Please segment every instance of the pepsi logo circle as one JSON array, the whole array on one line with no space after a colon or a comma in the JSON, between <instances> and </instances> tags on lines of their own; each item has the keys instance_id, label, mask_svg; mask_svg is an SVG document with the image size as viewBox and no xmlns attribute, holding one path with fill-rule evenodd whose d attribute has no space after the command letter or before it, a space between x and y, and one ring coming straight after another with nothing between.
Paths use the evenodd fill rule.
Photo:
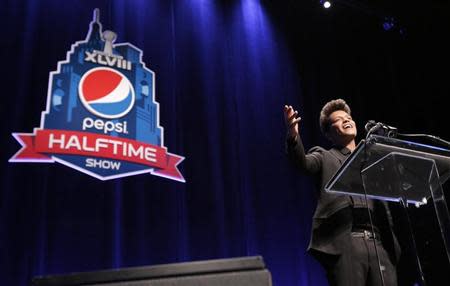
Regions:
<instances>
[{"instance_id":1,"label":"pepsi logo circle","mask_svg":"<svg viewBox=\"0 0 450 286\"><path fill-rule=\"evenodd\" d=\"M98 67L90 70L83 75L78 86L79 97L85 108L94 115L105 118L112 119L123 117L132 109L135 101L135 94L134 89L128 78L118 71L107 67Z\"/></svg>"}]
</instances>

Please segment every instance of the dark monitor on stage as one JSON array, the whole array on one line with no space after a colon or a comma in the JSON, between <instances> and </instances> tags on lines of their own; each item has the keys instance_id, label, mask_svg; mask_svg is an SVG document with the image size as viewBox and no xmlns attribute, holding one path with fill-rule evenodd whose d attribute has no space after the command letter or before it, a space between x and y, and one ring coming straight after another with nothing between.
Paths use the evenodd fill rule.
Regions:
<instances>
[{"instance_id":1,"label":"dark monitor on stage","mask_svg":"<svg viewBox=\"0 0 450 286\"><path fill-rule=\"evenodd\" d=\"M253 285L270 286L272 285L270 272L266 269L262 257L258 256L246 257L199 261L178 263L150 266L137 267L87 272L35 277L32 282L33 286L104 286L197 286L201 285L216 286L248 286Z\"/></svg>"}]
</instances>

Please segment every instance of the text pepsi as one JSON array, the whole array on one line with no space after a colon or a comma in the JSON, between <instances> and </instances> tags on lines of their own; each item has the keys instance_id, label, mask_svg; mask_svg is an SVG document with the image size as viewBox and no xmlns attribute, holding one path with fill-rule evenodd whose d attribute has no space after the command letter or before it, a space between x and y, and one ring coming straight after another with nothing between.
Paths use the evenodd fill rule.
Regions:
<instances>
[{"instance_id":1,"label":"text pepsi","mask_svg":"<svg viewBox=\"0 0 450 286\"><path fill-rule=\"evenodd\" d=\"M87 117L83 120L82 129L82 130L95 129L103 131L104 134L107 134L111 132L115 132L119 133L128 134L127 123L127 121L117 122L110 121L106 121L99 119L95 119L95 120L89 117Z\"/></svg>"}]
</instances>

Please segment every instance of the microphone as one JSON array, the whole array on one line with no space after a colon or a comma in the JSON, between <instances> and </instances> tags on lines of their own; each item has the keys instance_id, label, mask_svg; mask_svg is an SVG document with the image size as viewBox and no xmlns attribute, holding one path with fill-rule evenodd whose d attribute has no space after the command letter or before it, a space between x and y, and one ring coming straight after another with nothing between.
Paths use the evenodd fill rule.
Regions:
<instances>
[{"instance_id":1,"label":"microphone","mask_svg":"<svg viewBox=\"0 0 450 286\"><path fill-rule=\"evenodd\" d=\"M365 128L366 132L369 132L372 128L376 126L377 122L373 121L375 120L370 120L365 124Z\"/></svg>"},{"instance_id":2,"label":"microphone","mask_svg":"<svg viewBox=\"0 0 450 286\"><path fill-rule=\"evenodd\" d=\"M390 137L396 137L398 133L398 129L396 127L390 126L381 122L375 122L374 120L370 120L366 123L365 128L367 134L366 138L372 134L376 134L381 136Z\"/></svg>"}]
</instances>

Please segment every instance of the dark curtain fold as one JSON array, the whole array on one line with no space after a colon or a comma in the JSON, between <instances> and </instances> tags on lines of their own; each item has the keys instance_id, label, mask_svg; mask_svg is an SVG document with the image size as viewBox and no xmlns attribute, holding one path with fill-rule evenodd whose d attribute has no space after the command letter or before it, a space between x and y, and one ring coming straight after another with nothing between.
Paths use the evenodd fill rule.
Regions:
<instances>
[{"instance_id":1,"label":"dark curtain fold","mask_svg":"<svg viewBox=\"0 0 450 286\"><path fill-rule=\"evenodd\" d=\"M284 157L284 130L282 108L286 102L298 103L301 98L299 77L283 37L277 33L261 3L255 0L231 1L72 1L33 0L27 1L2 1L2 57L8 69L4 71L2 113L8 122L2 122L2 137L3 141L1 185L1 285L28 285L32 276L134 266L255 255L263 255L277 285L319 285L323 279L315 273L322 271L305 254L311 205L308 182L298 181ZM179 166L186 179L185 184L149 175L142 175L102 182L59 164L11 164L6 161L20 148L11 136L11 132L30 132L39 125L41 113L45 108L48 73L56 69L57 61L63 60L74 41L85 39L94 8L101 8L100 19L104 28L118 32L118 42L129 42L143 50L145 64L156 73L156 99L160 106L160 121L164 129L164 144L171 152L187 157Z\"/></svg>"}]
</instances>

